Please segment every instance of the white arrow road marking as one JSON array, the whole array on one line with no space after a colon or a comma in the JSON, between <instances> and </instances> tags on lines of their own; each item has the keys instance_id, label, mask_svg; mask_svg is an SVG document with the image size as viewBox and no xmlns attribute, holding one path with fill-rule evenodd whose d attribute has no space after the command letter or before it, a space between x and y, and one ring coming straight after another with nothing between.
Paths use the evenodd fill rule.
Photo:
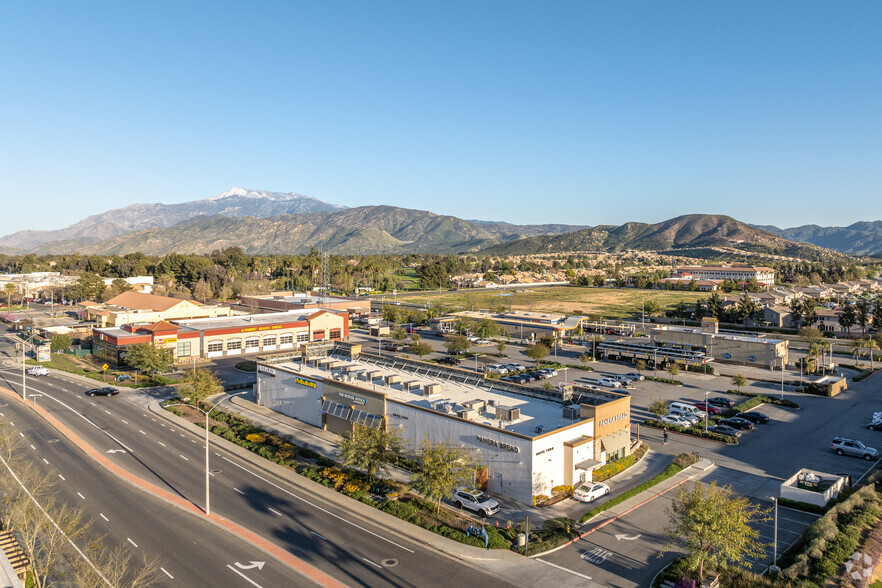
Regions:
<instances>
[{"instance_id":1,"label":"white arrow road marking","mask_svg":"<svg viewBox=\"0 0 882 588\"><path fill-rule=\"evenodd\" d=\"M117 453L126 453L126 451L121 449L110 449L112 450L108 450L106 453L110 454Z\"/></svg>"},{"instance_id":2,"label":"white arrow road marking","mask_svg":"<svg viewBox=\"0 0 882 588\"><path fill-rule=\"evenodd\" d=\"M249 561L249 565L245 565L235 561L235 565L240 569L244 570L256 568L261 571L266 562L261 561L253 561Z\"/></svg>"},{"instance_id":3,"label":"white arrow road marking","mask_svg":"<svg viewBox=\"0 0 882 588\"><path fill-rule=\"evenodd\" d=\"M257 583L249 578L241 572L232 566L228 564L226 567L240 576L254 586L258 588L262 588L262 586Z\"/></svg>"},{"instance_id":4,"label":"white arrow road marking","mask_svg":"<svg viewBox=\"0 0 882 588\"><path fill-rule=\"evenodd\" d=\"M641 537L641 534L633 535L633 536L625 534L618 534L614 536L618 540L635 540Z\"/></svg>"},{"instance_id":5,"label":"white arrow road marking","mask_svg":"<svg viewBox=\"0 0 882 588\"><path fill-rule=\"evenodd\" d=\"M612 552L602 548L598 547L590 551L586 551L581 554L581 558L595 565L598 565L604 562L612 553Z\"/></svg>"}]
</instances>

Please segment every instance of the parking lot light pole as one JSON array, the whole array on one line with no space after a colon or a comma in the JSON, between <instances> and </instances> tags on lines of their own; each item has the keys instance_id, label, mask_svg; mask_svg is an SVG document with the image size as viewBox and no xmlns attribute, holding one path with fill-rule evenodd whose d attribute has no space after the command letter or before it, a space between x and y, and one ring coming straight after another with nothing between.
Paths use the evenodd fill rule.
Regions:
<instances>
[{"instance_id":1,"label":"parking lot light pole","mask_svg":"<svg viewBox=\"0 0 882 588\"><path fill-rule=\"evenodd\" d=\"M775 505L775 516L773 546L773 562L769 569L770 573L775 573L776 575L780 568L778 568L777 563L777 540L778 518L778 502L777 498L773 496L771 499Z\"/></svg>"}]
</instances>

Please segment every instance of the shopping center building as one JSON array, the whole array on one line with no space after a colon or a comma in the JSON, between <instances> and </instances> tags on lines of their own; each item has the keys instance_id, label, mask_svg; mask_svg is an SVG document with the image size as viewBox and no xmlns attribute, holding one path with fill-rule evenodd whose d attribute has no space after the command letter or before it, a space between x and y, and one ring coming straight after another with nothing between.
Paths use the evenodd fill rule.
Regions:
<instances>
[{"instance_id":1,"label":"shopping center building","mask_svg":"<svg viewBox=\"0 0 882 588\"><path fill-rule=\"evenodd\" d=\"M480 378L472 372L408 359L383 357L361 352L360 346L344 344L324 347L324 351L315 355L290 353L258 358L257 391L259 404L319 428L345 435L356 425L399 429L408 448L415 451L426 438L433 443L449 443L474 450L479 464L475 484L490 491L531 505L534 496L549 495L554 486L576 484L590 477L591 471L609 460L630 454L630 396L568 387L563 393Z\"/></svg>"},{"instance_id":2,"label":"shopping center building","mask_svg":"<svg viewBox=\"0 0 882 588\"><path fill-rule=\"evenodd\" d=\"M282 312L265 314L128 324L117 327L93 328L93 353L105 361L119 365L123 364L126 347L140 343L149 343L172 350L175 362L180 363L194 360L296 349L306 343L314 341L339 341L347 338L349 319L346 313L321 309Z\"/></svg>"}]
</instances>

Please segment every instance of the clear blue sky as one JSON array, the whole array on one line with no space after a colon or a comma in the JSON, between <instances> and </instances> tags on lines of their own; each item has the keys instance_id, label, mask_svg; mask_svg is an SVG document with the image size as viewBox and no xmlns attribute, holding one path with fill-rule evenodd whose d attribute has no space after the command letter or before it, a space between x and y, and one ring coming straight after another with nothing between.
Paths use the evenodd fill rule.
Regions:
<instances>
[{"instance_id":1,"label":"clear blue sky","mask_svg":"<svg viewBox=\"0 0 882 588\"><path fill-rule=\"evenodd\" d=\"M0 5L0 186L6 211L0 218L0 235L23 229L61 228L85 216L138 202L180 202L213 196L234 186L307 194L346 206L388 204L471 218L526 223L616 224L631 220L655 222L686 213L724 213L752 223L841 225L882 218L882 2L514 2L368 2L264 1L36 2L5 0Z\"/></svg>"}]
</instances>

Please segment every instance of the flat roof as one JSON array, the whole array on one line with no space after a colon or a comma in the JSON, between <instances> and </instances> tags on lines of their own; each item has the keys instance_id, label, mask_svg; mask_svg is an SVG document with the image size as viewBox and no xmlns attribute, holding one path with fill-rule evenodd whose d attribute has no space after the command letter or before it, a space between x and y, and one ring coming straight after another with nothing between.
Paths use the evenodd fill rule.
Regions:
<instances>
[{"instance_id":1,"label":"flat roof","mask_svg":"<svg viewBox=\"0 0 882 588\"><path fill-rule=\"evenodd\" d=\"M734 334L730 332L722 333L704 333L700 327L681 327L666 325L654 328L653 331L665 332L678 332L694 334L703 334L715 338L736 341L741 341L759 343L766 343L775 344L783 342L785 340L756 336Z\"/></svg>"},{"instance_id":2,"label":"flat roof","mask_svg":"<svg viewBox=\"0 0 882 588\"><path fill-rule=\"evenodd\" d=\"M462 403L476 400L495 401L497 405L520 409L520 420L505 423L504 430L530 437L546 434L579 422L587 422L587 419L563 419L563 404L509 393L502 390L487 390L411 372L333 356L340 362L340 369L346 366L353 366L357 369L349 374L357 377L345 383L370 391L382 392L391 400L428 409L446 403L454 403L453 415L465 408ZM310 366L301 366L300 362L290 361L273 365L273 367L285 367L308 376L331 380L329 371ZM495 419L495 407L486 407L471 421L498 428L499 421ZM386 386L384 378L388 375L400 376L402 382L419 381L420 388L406 392L401 384ZM440 391L430 396L422 396L422 389L428 384L440 384ZM361 373L377 372L381 374L372 384L364 381L357 376ZM536 432L537 427L542 427L542 432ZM449 414L438 410L442 414Z\"/></svg>"},{"instance_id":3,"label":"flat roof","mask_svg":"<svg viewBox=\"0 0 882 588\"><path fill-rule=\"evenodd\" d=\"M305 321L307 317L323 310L336 315L340 311L320 308L312 308L310 309L300 309L274 313L256 314L225 317L178 320L173 320L174 324L183 328L195 330L243 328L254 326L264 326L290 322Z\"/></svg>"}]
</instances>

